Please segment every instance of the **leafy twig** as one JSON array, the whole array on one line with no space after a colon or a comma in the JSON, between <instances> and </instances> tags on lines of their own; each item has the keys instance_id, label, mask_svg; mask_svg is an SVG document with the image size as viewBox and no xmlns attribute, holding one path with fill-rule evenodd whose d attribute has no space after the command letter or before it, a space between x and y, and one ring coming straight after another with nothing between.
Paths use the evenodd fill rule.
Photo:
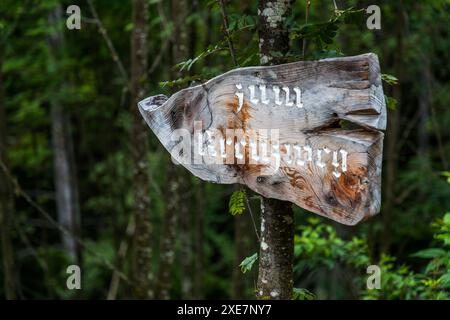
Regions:
<instances>
[{"instance_id":1,"label":"leafy twig","mask_svg":"<svg viewBox=\"0 0 450 320\"><path fill-rule=\"evenodd\" d=\"M235 66L239 66L238 61L237 63L236 55L232 39L229 32L228 27L228 20L225 9L224 0L218 0L220 6L223 23L223 27L225 35L227 39L230 52L233 62Z\"/></svg>"}]
</instances>

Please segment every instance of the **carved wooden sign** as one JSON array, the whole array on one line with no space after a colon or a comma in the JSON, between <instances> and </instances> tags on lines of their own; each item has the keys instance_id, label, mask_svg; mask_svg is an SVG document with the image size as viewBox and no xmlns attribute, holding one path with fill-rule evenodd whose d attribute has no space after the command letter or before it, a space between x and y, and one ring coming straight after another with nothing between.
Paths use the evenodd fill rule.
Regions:
<instances>
[{"instance_id":1,"label":"carved wooden sign","mask_svg":"<svg viewBox=\"0 0 450 320\"><path fill-rule=\"evenodd\" d=\"M263 196L289 201L301 207L344 224L353 225L377 213L380 208L380 199L383 131L386 125L386 111L378 59L375 54L370 53L359 56L297 62L274 66L241 68L233 70L210 80L204 84L182 90L168 98L163 95L152 96L139 102L139 109L146 122L175 160L185 166L191 173L204 180L223 184L242 183ZM353 125L353 129L342 127L342 120Z\"/></svg>"}]
</instances>

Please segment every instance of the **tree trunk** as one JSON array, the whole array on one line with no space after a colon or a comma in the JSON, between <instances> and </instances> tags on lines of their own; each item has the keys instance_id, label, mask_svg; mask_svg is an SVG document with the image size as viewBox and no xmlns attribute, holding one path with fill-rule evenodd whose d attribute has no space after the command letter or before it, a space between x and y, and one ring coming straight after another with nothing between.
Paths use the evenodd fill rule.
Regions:
<instances>
[{"instance_id":1,"label":"tree trunk","mask_svg":"<svg viewBox=\"0 0 450 320\"><path fill-rule=\"evenodd\" d=\"M16 299L16 288L14 274L14 259L11 235L11 221L13 217L13 209L14 211L12 185L1 166L0 168L0 232L1 248L3 267L3 276L5 295L6 299ZM6 115L3 92L3 79L1 74L3 59L3 48L0 47L0 162L1 160L0 166L7 165L6 148Z\"/></svg>"},{"instance_id":2,"label":"tree trunk","mask_svg":"<svg viewBox=\"0 0 450 320\"><path fill-rule=\"evenodd\" d=\"M190 201L183 196L191 190L190 181L190 177L184 168L177 166L174 172L180 186L181 201L177 208L179 216L179 239L181 259L181 288L182 298L187 299L193 298L194 281L193 268L193 245L192 236L194 231L192 217L192 213L189 205ZM190 6L189 1L185 0L172 1L171 9L174 26L174 39L172 51L173 62L176 64L188 58L190 52L189 29L186 20L189 14ZM183 75L180 73L174 73L172 78L178 78ZM170 165L173 166L172 162Z\"/></svg>"},{"instance_id":3,"label":"tree trunk","mask_svg":"<svg viewBox=\"0 0 450 320\"><path fill-rule=\"evenodd\" d=\"M172 283L172 275L171 273L175 255L175 251L177 222L177 216L179 211L180 201L180 181L179 181L176 173L177 169L172 163L168 163L168 178L166 204L163 221L160 250L160 257L157 287L157 299L170 299L170 290Z\"/></svg>"},{"instance_id":4,"label":"tree trunk","mask_svg":"<svg viewBox=\"0 0 450 320\"><path fill-rule=\"evenodd\" d=\"M422 63L419 70L421 75L420 79L421 83L419 98L420 119L418 131L418 150L419 156L423 157L423 159L428 159L429 142L428 131L427 127L429 119L431 98L431 75L429 54L427 53L423 55Z\"/></svg>"},{"instance_id":5,"label":"tree trunk","mask_svg":"<svg viewBox=\"0 0 450 320\"><path fill-rule=\"evenodd\" d=\"M293 290L293 274L294 232L295 227L294 216L291 204L279 200L262 198L261 207L261 238L259 258L259 271L257 289L257 297L261 299L291 299ZM259 36L260 64L269 65L283 63L284 59L274 52L285 54L289 51L289 35L284 26L285 22L291 11L293 0L259 0Z\"/></svg>"},{"instance_id":6,"label":"tree trunk","mask_svg":"<svg viewBox=\"0 0 450 320\"><path fill-rule=\"evenodd\" d=\"M170 289L172 285L172 276L171 272L174 261L177 239L176 235L177 231L178 221L182 224L179 230L179 235L182 245L181 251L182 255L181 265L182 269L182 292L183 296L188 296L192 293L190 289L192 285L188 285L189 289L186 289L186 279L191 279L191 268L186 272L187 266L190 261L190 222L188 217L188 213L183 210L188 202L182 201L181 196L186 191L185 174L179 167L172 163L169 157L168 161L167 174L168 187L166 193L167 205L165 209L162 225L162 231L160 251L161 252L157 288L157 297L160 299L170 299ZM170 8L171 15L174 25L173 42L171 48L171 65L178 63L186 58L189 54L188 33L186 29L186 20L188 12L188 4L186 0L180 1L170 1ZM181 77L181 73L171 71L171 78L175 79Z\"/></svg>"},{"instance_id":7,"label":"tree trunk","mask_svg":"<svg viewBox=\"0 0 450 320\"><path fill-rule=\"evenodd\" d=\"M181 202L184 204L179 207L180 220L179 237L180 248L181 268L182 276L181 281L182 299L193 299L194 286L193 241L192 242L194 228L193 227L192 211L189 205L190 199L186 194L187 190L187 184L184 180L181 188L185 190L182 193Z\"/></svg>"},{"instance_id":8,"label":"tree trunk","mask_svg":"<svg viewBox=\"0 0 450 320\"><path fill-rule=\"evenodd\" d=\"M55 78L53 89L54 93L51 99L51 108L52 138L54 158L54 178L56 193L56 204L58 215L58 222L63 226L70 231L70 235L63 233L61 235L64 249L67 254L73 261L78 263L79 259L79 250L78 245L73 235L77 235L79 230L79 221L80 217L79 206L79 198L77 185L72 136L71 137L70 118L68 110L64 107L56 96L56 92L61 91L61 85ZM58 5L49 16L49 21L50 25L54 26L56 31L50 35L48 40L51 58L54 62L56 72L61 73L59 61L63 60L64 39L60 24L63 19L62 5Z\"/></svg>"},{"instance_id":9,"label":"tree trunk","mask_svg":"<svg viewBox=\"0 0 450 320\"><path fill-rule=\"evenodd\" d=\"M135 222L135 232L133 240L133 259L132 268L134 278L136 285L134 289L136 298L153 298L152 282L153 280L152 261L152 232L150 215L149 180L147 159L148 145L148 139L146 127L144 121L140 115L137 107L137 103L144 98L146 92L145 85L147 81L148 59L147 53L148 47L147 41L148 29L148 1L144 0L132 0L132 15L133 29L131 37L131 111L133 116L132 125L131 149L134 168L133 169L133 186L134 202L133 211Z\"/></svg>"},{"instance_id":10,"label":"tree trunk","mask_svg":"<svg viewBox=\"0 0 450 320\"><path fill-rule=\"evenodd\" d=\"M390 110L387 119L385 161L384 204L382 213L383 229L380 242L381 246L381 252L388 253L390 249L392 238L392 213L395 203L396 192L395 187L397 183L398 155L398 148L399 118L401 106L402 91L400 83L392 88L392 95L398 102L397 106L395 110ZM394 55L394 71L396 75L400 75L404 74L402 69L403 45L403 29L404 23L403 18L404 16L403 7L400 2L398 5L398 16L396 28L397 38L397 49Z\"/></svg>"},{"instance_id":11,"label":"tree trunk","mask_svg":"<svg viewBox=\"0 0 450 320\"><path fill-rule=\"evenodd\" d=\"M196 191L196 201L195 224L196 228L195 235L195 251L196 257L195 262L194 285L194 293L195 299L204 299L204 281L203 283L204 274L204 219L206 208L207 203L205 198L206 190L204 181L198 180L198 185Z\"/></svg>"}]
</instances>

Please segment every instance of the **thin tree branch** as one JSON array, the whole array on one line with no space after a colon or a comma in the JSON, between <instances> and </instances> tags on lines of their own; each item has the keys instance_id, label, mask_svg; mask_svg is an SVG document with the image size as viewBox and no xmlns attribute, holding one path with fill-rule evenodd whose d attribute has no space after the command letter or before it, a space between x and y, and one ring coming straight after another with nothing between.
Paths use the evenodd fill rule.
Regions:
<instances>
[{"instance_id":1,"label":"thin tree branch","mask_svg":"<svg viewBox=\"0 0 450 320\"><path fill-rule=\"evenodd\" d=\"M153 61L153 62L148 71L149 75L151 75L156 69L159 66L162 59L167 49L169 44L173 43L174 36L170 29L171 29L171 25L168 20L164 12L161 2L157 2L157 8L158 14L161 19L161 24L164 29L169 31L170 36L167 38L165 40L162 44L161 48L158 54Z\"/></svg>"},{"instance_id":2,"label":"thin tree branch","mask_svg":"<svg viewBox=\"0 0 450 320\"><path fill-rule=\"evenodd\" d=\"M125 235L126 236L122 238L117 255L117 262L116 264L119 268L127 254L130 242L133 235L135 231L135 225L134 220L131 214L126 230ZM117 296L118 291L120 282L120 274L114 270L111 280L109 290L107 296L107 300L115 300Z\"/></svg>"},{"instance_id":3,"label":"thin tree branch","mask_svg":"<svg viewBox=\"0 0 450 320\"><path fill-rule=\"evenodd\" d=\"M249 211L253 225L258 242L261 242L260 238L256 224L252 210L248 199L247 193L245 187L243 190L244 194L245 202L246 200L246 205Z\"/></svg>"},{"instance_id":4,"label":"thin tree branch","mask_svg":"<svg viewBox=\"0 0 450 320\"><path fill-rule=\"evenodd\" d=\"M117 65L122 77L127 84L127 88L129 81L128 76L123 64L120 59L116 50L110 38L109 37L107 32L103 25L102 21L101 21L93 4L92 0L87 0L91 13L93 16L98 27L100 33L104 39L106 43L111 55L113 60Z\"/></svg>"},{"instance_id":5,"label":"thin tree branch","mask_svg":"<svg viewBox=\"0 0 450 320\"><path fill-rule=\"evenodd\" d=\"M218 0L219 5L221 10L222 20L224 32L227 39L230 52L234 65L238 67L239 65L236 58L236 55L232 39L231 38L228 28L228 18L225 9L224 0Z\"/></svg>"},{"instance_id":6,"label":"thin tree branch","mask_svg":"<svg viewBox=\"0 0 450 320\"><path fill-rule=\"evenodd\" d=\"M152 65L151 66L148 71L149 74L152 74L158 66L159 66L163 56L166 51L167 47L168 47L169 43L171 43L173 39L172 36L168 38L167 38L162 45L160 51L153 61Z\"/></svg>"},{"instance_id":7,"label":"thin tree branch","mask_svg":"<svg viewBox=\"0 0 450 320\"><path fill-rule=\"evenodd\" d=\"M310 11L311 2L310 0L306 0L306 4L305 19L305 24L309 23L308 22L309 15ZM302 45L302 59L306 58L305 57L306 40L307 39L303 38Z\"/></svg>"}]
</instances>

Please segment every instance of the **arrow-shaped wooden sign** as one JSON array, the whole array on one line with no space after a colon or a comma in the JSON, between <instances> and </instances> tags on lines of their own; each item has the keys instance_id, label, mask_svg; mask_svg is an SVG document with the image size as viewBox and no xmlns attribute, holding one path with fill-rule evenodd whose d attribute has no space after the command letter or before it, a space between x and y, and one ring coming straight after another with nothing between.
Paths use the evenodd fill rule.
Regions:
<instances>
[{"instance_id":1,"label":"arrow-shaped wooden sign","mask_svg":"<svg viewBox=\"0 0 450 320\"><path fill-rule=\"evenodd\" d=\"M239 68L214 78L203 84L182 90L168 98L163 95L152 96L139 102L139 109L146 122L175 160L185 166L191 173L204 180L223 184L242 183L265 197L289 201L301 207L344 224L353 225L377 213L380 208L380 199L383 131L386 125L386 111L378 59L375 54L370 53L359 56L297 62L274 66ZM352 124L352 129L346 128L342 121Z\"/></svg>"}]
</instances>

